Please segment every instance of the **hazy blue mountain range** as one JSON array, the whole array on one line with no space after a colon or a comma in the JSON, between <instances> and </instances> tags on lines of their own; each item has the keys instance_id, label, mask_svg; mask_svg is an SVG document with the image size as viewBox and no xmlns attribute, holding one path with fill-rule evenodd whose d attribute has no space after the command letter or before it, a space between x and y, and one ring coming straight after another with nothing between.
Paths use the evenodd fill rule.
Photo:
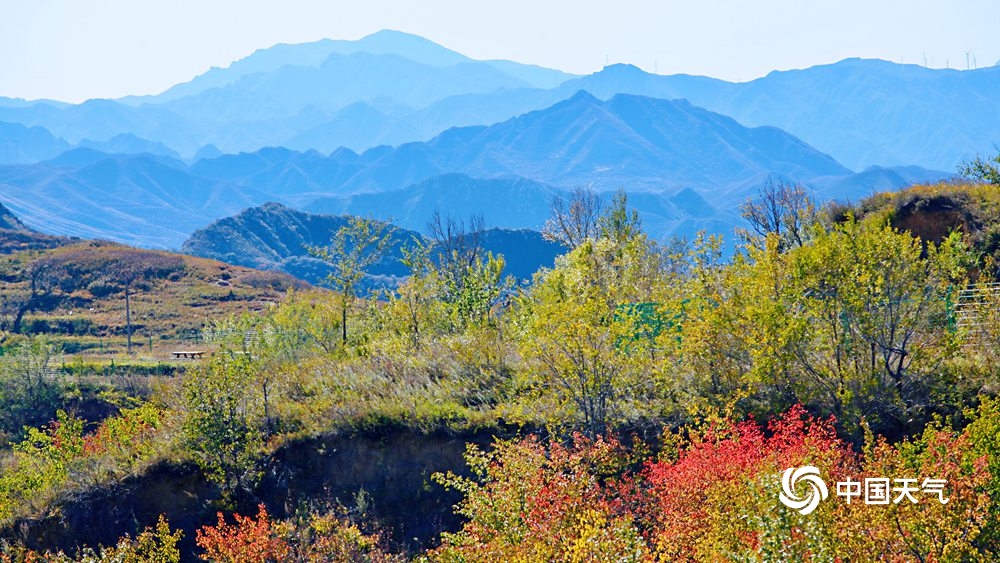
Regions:
<instances>
[{"instance_id":1,"label":"hazy blue mountain range","mask_svg":"<svg viewBox=\"0 0 1000 563\"><path fill-rule=\"evenodd\" d=\"M321 283L330 270L326 264L308 255L307 246L327 246L338 229L346 224L346 217L305 213L271 202L219 220L196 232L182 245L182 252L259 269L281 270L312 283ZM556 243L544 240L537 231L500 229L495 228L480 232L479 239L484 250L504 255L506 263L505 273L520 279L528 279L541 267L552 267L555 257L567 250ZM426 242L420 233L403 228L395 228L391 250L385 258L369 270L369 285L389 285L409 273L401 262L403 246Z\"/></svg>"},{"instance_id":2,"label":"hazy blue mountain range","mask_svg":"<svg viewBox=\"0 0 1000 563\"><path fill-rule=\"evenodd\" d=\"M431 67L447 67L470 62L474 60L419 36L391 30L384 30L354 41L325 39L315 42L300 44L279 44L267 49L261 49L225 68L214 67L205 73L186 83L179 84L156 96L133 96L119 100L134 105L152 102L166 102L197 94L210 89L230 85L248 75L269 73L286 66L317 67L325 63L332 54L349 55L359 53L403 56L412 61ZM483 62L512 77L534 87L543 88L553 87L574 76L563 72L537 66L499 60Z\"/></svg>"},{"instance_id":3,"label":"hazy blue mountain range","mask_svg":"<svg viewBox=\"0 0 1000 563\"><path fill-rule=\"evenodd\" d=\"M77 146L110 154L149 154L169 157L175 159L181 158L177 152L159 142L149 141L128 133L124 133L105 141L94 141L87 139L82 140Z\"/></svg>"},{"instance_id":4,"label":"hazy blue mountain range","mask_svg":"<svg viewBox=\"0 0 1000 563\"><path fill-rule=\"evenodd\" d=\"M198 177L188 173L185 163L164 157L148 155L109 155L88 149L76 149L49 161L31 165L0 166L0 200L30 226L42 232L86 238L102 238L150 248L176 248L191 232L215 219L268 200L267 194L248 187L235 188L231 185Z\"/></svg>"},{"instance_id":5,"label":"hazy blue mountain range","mask_svg":"<svg viewBox=\"0 0 1000 563\"><path fill-rule=\"evenodd\" d=\"M179 159L181 155L159 142L149 141L128 133L120 134L105 141L81 140L76 146L68 144L64 139L53 136L46 128L38 126L29 127L16 123L0 122L0 164L26 164L52 159L76 148L85 148L109 154L154 154Z\"/></svg>"},{"instance_id":6,"label":"hazy blue mountain range","mask_svg":"<svg viewBox=\"0 0 1000 563\"><path fill-rule=\"evenodd\" d=\"M65 140L56 137L43 127L37 126L29 127L16 123L10 123L0 122L0 164L12 164L30 162L35 162L52 158L67 150L71 147Z\"/></svg>"},{"instance_id":7,"label":"hazy blue mountain range","mask_svg":"<svg viewBox=\"0 0 1000 563\"><path fill-rule=\"evenodd\" d=\"M915 165L953 171L960 160L992 150L1000 136L1000 66L964 71L928 68L876 60L848 59L834 64L781 72L775 71L760 79L736 84L700 77L650 75L628 65L616 65L601 72L566 83L561 88L586 89L601 98L624 92L649 96L688 99L691 103L733 117L747 126L772 125L792 133L851 168L859 169L874 165Z\"/></svg>"},{"instance_id":8,"label":"hazy blue mountain range","mask_svg":"<svg viewBox=\"0 0 1000 563\"><path fill-rule=\"evenodd\" d=\"M628 65L613 65L589 76L574 77L557 71L505 61L477 61L413 35L386 30L355 41L322 41L262 49L224 69L216 68L159 95L108 100L91 100L78 105L0 99L0 120L45 128L72 145L88 138L102 143L124 133L162 144L188 159L208 144L223 152L253 151L266 146L284 146L301 151L313 149L328 153L342 146L359 152L374 146L428 140L453 126L488 125L555 104L584 89L604 101L622 93L669 99L687 99L691 104L732 117L746 126L770 125L784 129L850 168L912 165L951 171L963 159L992 151L1000 136L1000 66L966 71L933 69L874 60L852 59L802 70L775 72L754 81L737 83L689 75L658 76Z\"/></svg>"},{"instance_id":9,"label":"hazy blue mountain range","mask_svg":"<svg viewBox=\"0 0 1000 563\"><path fill-rule=\"evenodd\" d=\"M621 95L604 102L582 91L565 102L491 126L450 129L427 143L408 143L393 149L373 149L353 158L338 151L330 158L343 163L352 173L332 191L357 192L396 189L443 173L459 172L476 177L523 177L534 181L568 187L589 185L602 192L620 187L630 191L675 190L687 186L705 188L757 182L771 172L806 180L820 176L850 174L850 170L799 140L775 128L747 129L728 117L705 111L686 102Z\"/></svg>"},{"instance_id":10,"label":"hazy blue mountain range","mask_svg":"<svg viewBox=\"0 0 1000 563\"><path fill-rule=\"evenodd\" d=\"M915 184L926 184L952 179L953 175L942 171L930 170L915 166L879 167L875 166L846 177L835 177L817 178L809 182L809 186L819 201L830 200L842 200L857 201L875 192L894 191Z\"/></svg>"},{"instance_id":11,"label":"hazy blue mountain range","mask_svg":"<svg viewBox=\"0 0 1000 563\"><path fill-rule=\"evenodd\" d=\"M738 222L736 206L771 174L815 185L823 198L857 198L879 188L919 176L940 177L945 174L915 169L870 171L857 175L795 137L771 127L749 129L728 118L685 103L621 94L606 102L580 92L568 101L491 126L452 129L427 142L375 148L359 154L343 148L329 155L278 148L203 159L190 164L161 154L110 155L81 147L37 164L0 166L0 199L29 225L45 232L91 238L105 238L145 247L176 248L196 229L250 207L274 200L299 209L394 218L406 227L420 230L436 208L457 215L482 214L490 227L539 229L548 213L548 201L555 192L586 185L603 192L624 188L652 235L691 234L699 229L725 233Z\"/></svg>"},{"instance_id":12,"label":"hazy blue mountain range","mask_svg":"<svg viewBox=\"0 0 1000 563\"><path fill-rule=\"evenodd\" d=\"M748 126L772 125L797 136L852 169L863 169L874 165L889 166L917 165L932 169L954 170L961 161L993 150L1000 136L1000 66L965 71L934 69L875 60L848 59L838 63L770 74L747 83L732 83L707 77L684 75L657 76L630 65L612 65L596 73L567 81L556 88L507 90L484 94L469 94L445 98L404 118L385 113L366 117L372 122L379 121L378 135L370 139L393 142L458 125L486 124L501 121L511 116L546 107L583 89L603 100L622 93L666 99L686 99L694 105L729 116ZM341 145L351 146L336 126L351 119L346 113L324 123L330 128L314 127L308 136L290 139L288 146L329 150Z\"/></svg>"},{"instance_id":13,"label":"hazy blue mountain range","mask_svg":"<svg viewBox=\"0 0 1000 563\"><path fill-rule=\"evenodd\" d=\"M338 121L350 120L353 105L371 106L391 120L446 97L506 89L552 87L572 76L558 71L506 61L475 61L421 38L399 32L383 31L357 41L323 41L298 45L280 45L254 53L224 69L213 69L185 84L178 85L158 96L130 97L119 101L91 100L78 105L0 103L0 120L42 126L73 144L84 138L103 140L125 133L161 142L189 157L205 144L214 144L227 153L283 145L319 124L338 119L339 111L347 110ZM343 143L361 150L382 142L381 135L360 131L367 144ZM407 133L402 140L426 139L444 129L416 136ZM383 141L399 143L398 135L390 135Z\"/></svg>"}]
</instances>

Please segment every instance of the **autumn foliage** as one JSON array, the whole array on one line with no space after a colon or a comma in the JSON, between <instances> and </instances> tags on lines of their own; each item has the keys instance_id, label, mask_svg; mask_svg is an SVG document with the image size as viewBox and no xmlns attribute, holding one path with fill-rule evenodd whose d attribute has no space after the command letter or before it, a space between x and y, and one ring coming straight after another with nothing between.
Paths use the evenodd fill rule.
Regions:
<instances>
[{"instance_id":1,"label":"autumn foliage","mask_svg":"<svg viewBox=\"0 0 1000 563\"><path fill-rule=\"evenodd\" d=\"M202 559L222 563L261 563L290 561L316 563L328 561L386 563L399 560L381 549L379 535L366 535L356 526L335 514L325 513L312 514L303 518L278 521L272 520L264 506L259 504L257 517L233 515L234 523L228 524L222 513L218 513L218 523L214 526L205 526L196 531L196 543L203 550Z\"/></svg>"},{"instance_id":2,"label":"autumn foliage","mask_svg":"<svg viewBox=\"0 0 1000 563\"><path fill-rule=\"evenodd\" d=\"M708 421L682 438L670 434L659 456L636 464L636 449L626 450L614 439L588 440L577 436L569 446L554 444L547 447L536 439L501 443L488 455L472 448L468 458L479 480L445 476L439 479L467 494L459 510L470 519L461 532L444 536L443 545L428 555L433 561L744 561L933 561L976 560L992 554L997 545L979 535L991 521L987 456L977 454L976 437L937 426L910 441L894 445L871 438L860 453L836 436L832 419L816 419L797 406L766 424L722 418ZM867 477L897 479L946 479L945 504L936 495L914 492L916 500L876 505L838 495L836 483L849 480L864 482ZM818 467L830 493L813 514L803 515L780 504L781 474L786 468L805 465Z\"/></svg>"},{"instance_id":3,"label":"autumn foliage","mask_svg":"<svg viewBox=\"0 0 1000 563\"><path fill-rule=\"evenodd\" d=\"M617 488L627 481L619 479L629 462L626 451L617 440L599 438L593 441L577 434L570 446L555 444L547 447L535 438L499 443L493 451L486 453L470 446L467 458L479 480L471 480L451 474L438 476L439 482L466 493L458 511L470 519L461 533L444 535L444 544L429 556L435 561L513 561L600 560L603 554L616 554L626 560L641 560L649 553L630 512L622 510Z\"/></svg>"},{"instance_id":4,"label":"autumn foliage","mask_svg":"<svg viewBox=\"0 0 1000 563\"><path fill-rule=\"evenodd\" d=\"M227 524L222 513L218 513L218 524L214 526L207 526L198 530L196 542L205 552L205 557L212 561L239 563L251 563L283 560L288 556L289 546L278 534L278 530L274 527L263 505L260 505L257 518L234 514L235 524Z\"/></svg>"}]
</instances>

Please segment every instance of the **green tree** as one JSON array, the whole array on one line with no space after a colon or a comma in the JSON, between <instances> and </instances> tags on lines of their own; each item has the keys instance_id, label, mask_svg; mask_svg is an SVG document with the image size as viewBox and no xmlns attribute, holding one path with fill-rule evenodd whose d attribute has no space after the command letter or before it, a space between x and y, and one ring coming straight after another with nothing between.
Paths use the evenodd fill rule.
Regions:
<instances>
[{"instance_id":1,"label":"green tree","mask_svg":"<svg viewBox=\"0 0 1000 563\"><path fill-rule=\"evenodd\" d=\"M628 337L626 324L613 321L604 296L579 286L567 271L555 270L532 295L530 322L521 346L522 354L530 361L532 373L538 378L535 387L553 399L559 410L575 414L587 436L595 436L604 432L609 424L618 418L626 402L637 394L632 387L637 383L635 366L627 352L616 346L616 342Z\"/></svg>"},{"instance_id":2,"label":"green tree","mask_svg":"<svg viewBox=\"0 0 1000 563\"><path fill-rule=\"evenodd\" d=\"M451 303L456 326L464 327L470 324L476 324L490 321L493 308L503 293L514 284L510 278L504 278L503 271L505 263L502 255L494 256L490 251L483 257L476 257L471 264L466 265L458 277L450 279L447 288L447 301Z\"/></svg>"},{"instance_id":3,"label":"green tree","mask_svg":"<svg viewBox=\"0 0 1000 563\"><path fill-rule=\"evenodd\" d=\"M667 396L682 397L685 403L692 407L706 401L719 408L744 391L750 359L743 342L748 326L740 326L742 308L745 302L741 295L744 284L737 276L745 259L739 254L727 265L723 260L721 237L699 233L682 255L671 258L664 281L654 286L653 300L660 304L660 314L670 325L656 337L656 346L663 358L653 366L662 389L660 393Z\"/></svg>"},{"instance_id":4,"label":"green tree","mask_svg":"<svg viewBox=\"0 0 1000 563\"><path fill-rule=\"evenodd\" d=\"M635 417L656 407L655 384L649 376L656 356L653 340L638 337L649 330L634 304L648 302L662 281L664 258L657 246L642 233L637 214L628 208L625 193L619 192L601 220L600 238L584 240L576 249L557 259L556 267L537 276L534 285L520 301L521 352L529 365L529 387L537 390L542 405L553 404L552 416L562 413L577 418L585 434L592 437L604 432L610 424Z\"/></svg>"},{"instance_id":5,"label":"green tree","mask_svg":"<svg viewBox=\"0 0 1000 563\"><path fill-rule=\"evenodd\" d=\"M403 263L410 271L409 278L394 291L388 294L389 307L387 309L391 316L392 329L406 336L407 344L414 349L421 349L422 343L433 330L443 329L448 322L446 309L442 300L444 293L442 278L432 261L433 245L414 240L412 245L403 248Z\"/></svg>"},{"instance_id":6,"label":"green tree","mask_svg":"<svg viewBox=\"0 0 1000 563\"><path fill-rule=\"evenodd\" d=\"M613 196L609 206L600 217L597 224L600 237L612 240L615 244L620 246L643 233L637 209L628 207L628 198L624 190L619 189Z\"/></svg>"},{"instance_id":7,"label":"green tree","mask_svg":"<svg viewBox=\"0 0 1000 563\"><path fill-rule=\"evenodd\" d=\"M978 155L971 161L965 161L959 165L958 172L965 177L982 183L1000 186L1000 152L991 157L985 158Z\"/></svg>"},{"instance_id":8,"label":"green tree","mask_svg":"<svg viewBox=\"0 0 1000 563\"><path fill-rule=\"evenodd\" d=\"M948 295L955 285L962 285L972 259L957 233L936 246L876 222L848 222L818 236L808 245L783 253L776 233L768 236L765 248L752 251L746 261L737 260L729 269L728 296L723 307L731 309L729 332L740 336L735 348L744 361L743 373L747 380L784 401L818 405L848 424L857 424L863 416L875 427L898 432L927 419L932 411L953 402L947 397L956 391L949 382L945 362L957 352L958 335L946 327Z\"/></svg>"},{"instance_id":9,"label":"green tree","mask_svg":"<svg viewBox=\"0 0 1000 563\"><path fill-rule=\"evenodd\" d=\"M495 255L482 249L484 223L481 216L472 216L467 226L464 221L435 214L427 227L432 241L428 254L430 260L426 265L432 265L442 293L440 297L450 309L453 328L464 329L469 325L489 321L492 308L503 293L513 285L513 281L502 276L505 263L502 255Z\"/></svg>"},{"instance_id":10,"label":"green tree","mask_svg":"<svg viewBox=\"0 0 1000 563\"><path fill-rule=\"evenodd\" d=\"M62 384L57 366L59 358L56 348L41 338L34 338L24 340L8 348L5 354L0 357L0 403L3 407L0 411L0 435L20 436L26 426L34 427L43 424L52 418L61 403L62 395Z\"/></svg>"},{"instance_id":11,"label":"green tree","mask_svg":"<svg viewBox=\"0 0 1000 563\"><path fill-rule=\"evenodd\" d=\"M369 218L348 216L346 225L342 226L332 237L330 245L323 247L308 247L309 254L332 265L333 271L327 278L327 282L340 292L341 308L341 343L346 346L348 339L348 308L356 296L357 287L369 268L382 260L391 247L394 228L391 224Z\"/></svg>"},{"instance_id":12,"label":"green tree","mask_svg":"<svg viewBox=\"0 0 1000 563\"><path fill-rule=\"evenodd\" d=\"M256 383L257 374L250 356L243 354L230 354L223 350L207 362L187 374L183 382L183 396L185 411L183 430L187 445L208 477L220 485L228 496L250 488L260 476L258 465L265 436L261 428L263 421L263 398Z\"/></svg>"}]
</instances>

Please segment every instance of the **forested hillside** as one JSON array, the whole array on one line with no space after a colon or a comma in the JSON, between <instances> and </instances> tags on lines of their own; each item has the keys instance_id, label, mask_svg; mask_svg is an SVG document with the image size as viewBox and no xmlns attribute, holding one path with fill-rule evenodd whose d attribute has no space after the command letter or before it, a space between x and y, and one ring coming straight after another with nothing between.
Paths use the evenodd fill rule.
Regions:
<instances>
[{"instance_id":1,"label":"forested hillside","mask_svg":"<svg viewBox=\"0 0 1000 563\"><path fill-rule=\"evenodd\" d=\"M272 202L217 221L195 232L181 247L185 253L258 269L279 270L314 284L323 284L334 269L333 265L311 255L309 249L329 245L339 231L350 224L350 215L306 214ZM430 244L436 239L468 237L468 243L479 250L505 255L504 274L526 281L541 267L551 267L556 256L564 252L566 248L553 241L545 240L539 231L487 228L482 217L473 215L468 219L458 219L450 214L445 218L439 213L427 213L431 220L420 227L432 231L426 235L398 226L395 221L390 221L392 233L386 253L366 271L362 282L365 287L375 289L394 288L410 273L403 262L407 251L413 247Z\"/></svg>"}]
</instances>

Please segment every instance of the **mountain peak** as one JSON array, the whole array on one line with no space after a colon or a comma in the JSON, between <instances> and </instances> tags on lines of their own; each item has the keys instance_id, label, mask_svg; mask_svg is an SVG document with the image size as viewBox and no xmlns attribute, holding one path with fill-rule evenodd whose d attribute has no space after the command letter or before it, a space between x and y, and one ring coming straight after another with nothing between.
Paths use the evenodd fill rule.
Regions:
<instances>
[{"instance_id":1,"label":"mountain peak","mask_svg":"<svg viewBox=\"0 0 1000 563\"><path fill-rule=\"evenodd\" d=\"M599 73L612 74L621 74L644 75L647 73L635 65L624 63L615 63L604 67Z\"/></svg>"},{"instance_id":2,"label":"mountain peak","mask_svg":"<svg viewBox=\"0 0 1000 563\"><path fill-rule=\"evenodd\" d=\"M565 103L570 104L586 103L587 104L602 104L603 102L586 90L582 89L578 91L565 101Z\"/></svg>"},{"instance_id":3,"label":"mountain peak","mask_svg":"<svg viewBox=\"0 0 1000 563\"><path fill-rule=\"evenodd\" d=\"M392 29L383 29L362 37L357 42L395 41L414 41L424 43L433 43L433 42L421 36L398 30Z\"/></svg>"},{"instance_id":4,"label":"mountain peak","mask_svg":"<svg viewBox=\"0 0 1000 563\"><path fill-rule=\"evenodd\" d=\"M393 54L432 66L449 66L471 61L469 58L421 36L395 30L385 29L373 33L355 41L334 42L339 44L339 48L334 52L348 53L352 51L357 52L367 52L375 54Z\"/></svg>"}]
</instances>

